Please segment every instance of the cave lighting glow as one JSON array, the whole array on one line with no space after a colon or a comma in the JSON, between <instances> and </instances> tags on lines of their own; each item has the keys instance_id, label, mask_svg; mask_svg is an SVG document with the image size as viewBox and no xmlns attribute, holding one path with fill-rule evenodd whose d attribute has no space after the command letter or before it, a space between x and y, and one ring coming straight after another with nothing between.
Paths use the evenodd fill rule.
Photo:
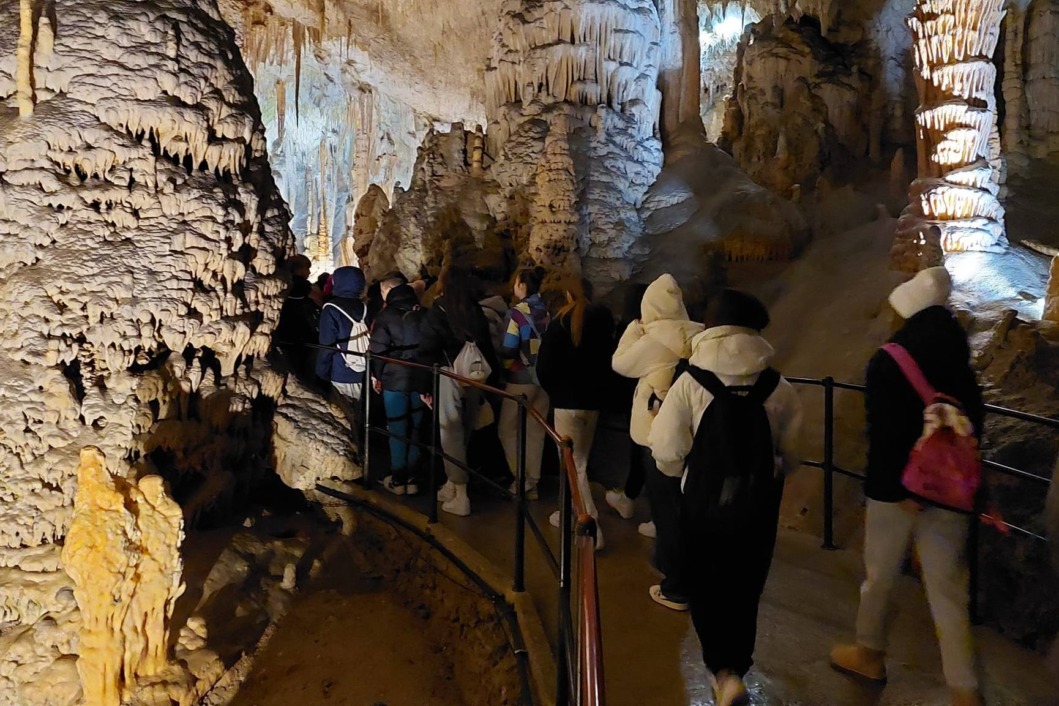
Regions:
<instances>
[{"instance_id":1,"label":"cave lighting glow","mask_svg":"<svg viewBox=\"0 0 1059 706\"><path fill-rule=\"evenodd\" d=\"M744 17L741 13L733 13L728 15L722 20L700 32L700 44L704 49L715 45L732 43L741 36L746 23L753 21L748 15Z\"/></svg>"}]
</instances>

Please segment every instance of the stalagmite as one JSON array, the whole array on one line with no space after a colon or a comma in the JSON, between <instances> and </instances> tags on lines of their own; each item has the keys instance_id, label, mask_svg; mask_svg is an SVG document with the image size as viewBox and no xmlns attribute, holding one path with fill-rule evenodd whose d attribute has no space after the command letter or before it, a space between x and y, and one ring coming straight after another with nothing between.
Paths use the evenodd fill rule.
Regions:
<instances>
[{"instance_id":1,"label":"stalagmite","mask_svg":"<svg viewBox=\"0 0 1059 706\"><path fill-rule=\"evenodd\" d=\"M991 61L1000 34L1003 0L920 0L908 21L913 37L913 61L916 69L921 105L916 115L919 177L910 190L910 204L900 219L891 257L894 268L911 271L938 264L936 255L927 260L918 245L928 227L935 224L941 231L940 243L946 252L973 250L1000 251L1006 244L1003 207L999 203L998 139L996 133L995 67Z\"/></svg>"},{"instance_id":2,"label":"stalagmite","mask_svg":"<svg viewBox=\"0 0 1059 706\"><path fill-rule=\"evenodd\" d=\"M532 212L533 222L528 248L529 254L536 264L551 268L563 270L568 269L577 260L569 256L576 254L578 243L578 222L577 205L579 193L573 160L570 154L569 131L566 119L560 118L553 122L546 139L543 157L538 166L536 176L536 198Z\"/></svg>"},{"instance_id":3,"label":"stalagmite","mask_svg":"<svg viewBox=\"0 0 1059 706\"><path fill-rule=\"evenodd\" d=\"M33 47L35 29L33 20L34 16L33 0L20 0L20 31L17 49L17 97L20 116L26 119L33 114L35 101L33 67L34 62Z\"/></svg>"},{"instance_id":4,"label":"stalagmite","mask_svg":"<svg viewBox=\"0 0 1059 706\"><path fill-rule=\"evenodd\" d=\"M86 704L117 706L136 691L139 680L158 676L168 665L168 632L174 604L183 591L180 545L183 539L183 515L179 506L168 496L160 476L148 476L135 483L109 473L103 453L96 447L83 448L77 474L78 487L74 505L74 515L61 557L74 585L74 593L82 617L78 666Z\"/></svg>"}]
</instances>

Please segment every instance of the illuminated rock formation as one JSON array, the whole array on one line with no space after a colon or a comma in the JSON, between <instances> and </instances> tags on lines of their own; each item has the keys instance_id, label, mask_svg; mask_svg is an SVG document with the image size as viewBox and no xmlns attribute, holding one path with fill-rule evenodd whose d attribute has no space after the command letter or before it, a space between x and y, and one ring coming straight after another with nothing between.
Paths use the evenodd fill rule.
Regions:
<instances>
[{"instance_id":1,"label":"illuminated rock formation","mask_svg":"<svg viewBox=\"0 0 1059 706\"><path fill-rule=\"evenodd\" d=\"M163 472L192 516L219 507L260 463L268 420L252 413L280 389L263 365L286 285L277 274L277 262L289 254L288 218L266 161L265 138L249 74L232 47L233 36L210 1L85 0L56 4L57 18L36 12L36 43L32 58L33 112L19 120L19 2L0 2L0 380L0 469L0 565L25 595L0 650L0 704L66 704L42 693L40 682L67 672L75 616L66 616L55 585L64 581L56 550L71 523L79 449L92 445L139 475ZM28 608L34 603L57 610L51 618Z\"/></svg>"},{"instance_id":2,"label":"illuminated rock formation","mask_svg":"<svg viewBox=\"0 0 1059 706\"><path fill-rule=\"evenodd\" d=\"M81 452L73 517L61 557L74 585L74 593L81 615L78 665L85 703L102 706L118 706L137 691L139 682L155 678L169 666L168 651L169 622L175 601L183 592L180 546L183 540L183 517L179 506L167 495L162 478L148 475L136 483L110 474L101 450L90 446Z\"/></svg>"},{"instance_id":3,"label":"illuminated rock formation","mask_svg":"<svg viewBox=\"0 0 1059 706\"><path fill-rule=\"evenodd\" d=\"M995 86L997 71L991 60L999 38L1003 0L920 0L908 20L913 38L913 57L921 103L916 115L919 177L910 188L910 204L900 219L891 259L895 268L911 271L936 263L926 262L918 253L917 244L926 228L933 224L941 229L940 243L945 252L972 250L1000 251L1006 244L1003 208L999 201L999 140L997 136Z\"/></svg>"},{"instance_id":4,"label":"illuminated rock formation","mask_svg":"<svg viewBox=\"0 0 1059 706\"><path fill-rule=\"evenodd\" d=\"M1059 256L1054 256L1051 262L1047 293L1046 293L1042 318L1049 321L1059 323Z\"/></svg>"}]
</instances>

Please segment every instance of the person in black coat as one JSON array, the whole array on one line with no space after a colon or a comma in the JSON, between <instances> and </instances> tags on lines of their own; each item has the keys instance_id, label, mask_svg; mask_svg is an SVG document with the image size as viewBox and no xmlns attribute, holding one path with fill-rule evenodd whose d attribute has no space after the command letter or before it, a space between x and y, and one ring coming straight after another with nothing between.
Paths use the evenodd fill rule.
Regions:
<instances>
[{"instance_id":1,"label":"person in black coat","mask_svg":"<svg viewBox=\"0 0 1059 706\"><path fill-rule=\"evenodd\" d=\"M418 480L416 476L421 456L419 447L408 443L405 439L417 439L424 415L425 406L422 397L432 391L431 371L390 362L376 357L372 359L373 386L377 392L381 392L387 416L387 426L390 434L391 474L383 480L383 487L396 494L418 494ZM415 292L410 285L404 284L391 289L386 298L386 306L378 314L373 324L369 349L373 355L415 363L430 363L430 355L421 351L421 330L426 323L427 311L420 308Z\"/></svg>"},{"instance_id":2,"label":"person in black coat","mask_svg":"<svg viewBox=\"0 0 1059 706\"><path fill-rule=\"evenodd\" d=\"M317 343L319 310L310 297L311 284L307 279L298 277L293 280L281 310L278 324L274 333L274 340L286 359L290 370L304 383L315 383L315 367L316 355L312 345Z\"/></svg>"},{"instance_id":3,"label":"person in black coat","mask_svg":"<svg viewBox=\"0 0 1059 706\"><path fill-rule=\"evenodd\" d=\"M564 284L566 301L543 334L536 366L538 378L553 404L555 429L561 435L571 438L578 483L587 510L594 517L598 516L589 485L587 467L601 408L604 404L611 367L610 362L614 347L614 320L606 308L590 306L581 280L572 278ZM603 547L603 535L597 526L596 549ZM558 526L560 514L556 511L551 518L552 525Z\"/></svg>"},{"instance_id":4,"label":"person in black coat","mask_svg":"<svg viewBox=\"0 0 1059 706\"><path fill-rule=\"evenodd\" d=\"M969 577L965 556L971 516L939 507L927 506L911 498L900 482L914 446L924 430L924 404L896 362L881 349L871 360L867 369L866 396L869 445L866 490L868 498L864 555L867 578L862 586L855 644L836 646L830 655L834 668L879 682L886 679L885 654L889 598L911 544L915 546L940 645L943 669L954 706L974 706L980 704L969 614ZM890 304L904 323L890 341L906 348L934 389L958 400L980 439L983 430L984 402L971 365L966 333L945 305L952 283L944 267L926 269L890 294Z\"/></svg>"}]
</instances>

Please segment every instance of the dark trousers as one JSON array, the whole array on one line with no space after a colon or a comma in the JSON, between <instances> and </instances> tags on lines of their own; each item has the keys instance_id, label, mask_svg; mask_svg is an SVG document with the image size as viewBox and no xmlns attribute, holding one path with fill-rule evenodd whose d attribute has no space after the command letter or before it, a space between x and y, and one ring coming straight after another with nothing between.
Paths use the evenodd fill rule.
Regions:
<instances>
[{"instance_id":1,"label":"dark trousers","mask_svg":"<svg viewBox=\"0 0 1059 706\"><path fill-rule=\"evenodd\" d=\"M691 559L685 576L692 621L701 644L705 664L713 674L726 670L742 677L750 669L755 646L759 603L768 576L775 545L778 521L778 505L775 512L763 513L739 530L720 530L696 537L682 532Z\"/></svg>"},{"instance_id":2,"label":"dark trousers","mask_svg":"<svg viewBox=\"0 0 1059 706\"><path fill-rule=\"evenodd\" d=\"M630 499L636 499L643 490L646 478L645 465L643 455L640 447L630 439L628 441L630 446L628 475L627 475L623 493Z\"/></svg>"},{"instance_id":3,"label":"dark trousers","mask_svg":"<svg viewBox=\"0 0 1059 706\"><path fill-rule=\"evenodd\" d=\"M639 455L644 469L648 499L653 521L656 529L656 536L654 560L655 567L664 575L661 585L664 595L673 598L683 598L688 595L683 574L686 563L683 548L683 539L679 524L679 516L681 501L680 479L666 476L659 471L650 450L645 447L638 447Z\"/></svg>"}]
</instances>

